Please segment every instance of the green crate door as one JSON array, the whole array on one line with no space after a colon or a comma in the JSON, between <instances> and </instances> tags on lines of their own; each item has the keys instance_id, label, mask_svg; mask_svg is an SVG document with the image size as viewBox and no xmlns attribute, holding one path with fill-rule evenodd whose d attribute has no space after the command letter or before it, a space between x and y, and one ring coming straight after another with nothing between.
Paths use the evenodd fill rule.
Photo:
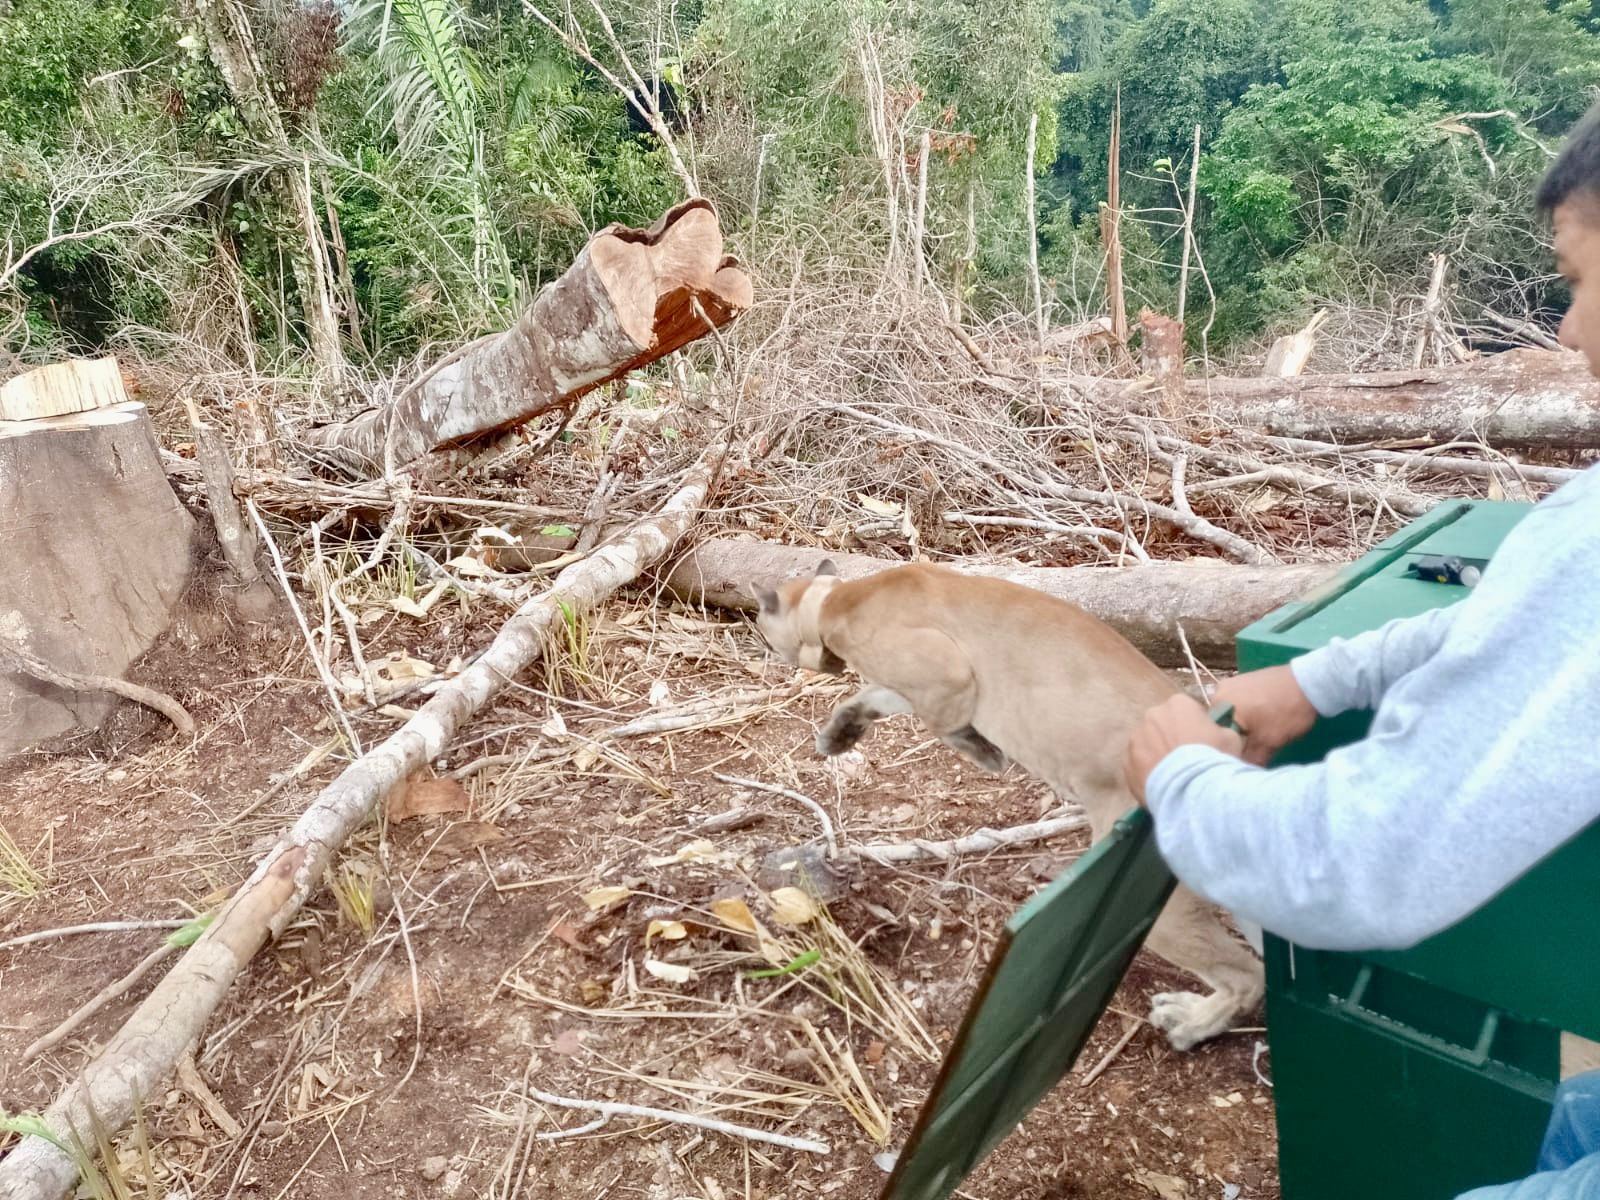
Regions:
<instances>
[{"instance_id":1,"label":"green crate door","mask_svg":"<svg viewBox=\"0 0 1600 1200\"><path fill-rule=\"evenodd\" d=\"M1010 919L946 1060L881 1196L881 1200L944 1200L1071 1067L1176 883L1156 847L1148 815L1139 808L1124 816L1110 832Z\"/></svg>"}]
</instances>

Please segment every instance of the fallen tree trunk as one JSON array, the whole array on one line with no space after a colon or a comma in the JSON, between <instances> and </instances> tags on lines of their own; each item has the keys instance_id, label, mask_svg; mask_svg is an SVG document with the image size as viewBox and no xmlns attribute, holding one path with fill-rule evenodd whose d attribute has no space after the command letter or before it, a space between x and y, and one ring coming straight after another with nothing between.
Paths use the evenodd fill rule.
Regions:
<instances>
[{"instance_id":1,"label":"fallen tree trunk","mask_svg":"<svg viewBox=\"0 0 1600 1200\"><path fill-rule=\"evenodd\" d=\"M962 573L1011 580L1068 600L1108 622L1161 667L1187 666L1179 626L1198 660L1214 668L1234 668L1234 639L1240 629L1283 604L1300 598L1331 578L1339 570L1335 565L1251 566L1194 559L1183 563L1157 562L1127 567L1032 568L1008 564L960 566ZM666 587L681 599L727 608L755 609L749 585L812 572L823 559L832 558L847 581L899 565L893 561L739 538L703 543L677 559L663 578Z\"/></svg>"},{"instance_id":2,"label":"fallen tree trunk","mask_svg":"<svg viewBox=\"0 0 1600 1200\"><path fill-rule=\"evenodd\" d=\"M1184 387L1185 410L1197 417L1209 415L1219 427L1245 427L1281 436L1343 442L1481 439L1489 444L1578 448L1600 446L1600 388L1579 354L1530 349L1511 351L1451 366L1342 375L1305 375L1289 378L1213 378L1187 381ZM1125 385L1112 382L1104 385L1108 401L1119 394L1127 404Z\"/></svg>"},{"instance_id":3,"label":"fallen tree trunk","mask_svg":"<svg viewBox=\"0 0 1600 1200\"><path fill-rule=\"evenodd\" d=\"M693 199L669 209L648 231L613 225L597 233L562 277L545 287L511 329L473 342L445 357L389 404L307 432L304 441L327 458L374 474L391 462L401 466L431 452L517 425L551 410L568 408L591 389L663 357L729 322L752 303L751 283L734 259L723 254L723 238L714 208L708 200Z\"/></svg>"},{"instance_id":4,"label":"fallen tree trunk","mask_svg":"<svg viewBox=\"0 0 1600 1200\"><path fill-rule=\"evenodd\" d=\"M721 456L720 449L707 454L655 517L644 521L560 573L549 591L518 609L480 658L442 689L399 730L331 782L233 896L211 924L44 1115L53 1133L70 1145L74 1130L85 1146L96 1146L96 1124L109 1135L129 1121L139 1100L161 1095L162 1085L200 1033L240 971L268 939L282 934L317 884L334 853L394 786L441 753L456 730L540 653L548 630L561 624L563 610L588 611L668 552L702 505ZM29 1135L0 1162L0 1200L56 1200L69 1194L79 1178L73 1158L47 1138Z\"/></svg>"}]
</instances>

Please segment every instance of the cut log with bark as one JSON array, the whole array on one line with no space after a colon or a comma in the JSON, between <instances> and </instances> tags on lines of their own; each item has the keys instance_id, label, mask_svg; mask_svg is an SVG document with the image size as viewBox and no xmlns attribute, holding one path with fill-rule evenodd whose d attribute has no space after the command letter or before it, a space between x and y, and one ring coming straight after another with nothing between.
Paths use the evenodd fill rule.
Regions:
<instances>
[{"instance_id":1,"label":"cut log with bark","mask_svg":"<svg viewBox=\"0 0 1600 1200\"><path fill-rule=\"evenodd\" d=\"M194 522L180 504L165 475L148 413L141 403L125 404L33 420L0 421L0 618L0 640L46 670L21 669L15 656L0 666L0 759L72 729L95 729L119 701L104 689L63 686L61 680L120 678L168 627L172 612L189 579Z\"/></svg>"},{"instance_id":2,"label":"cut log with bark","mask_svg":"<svg viewBox=\"0 0 1600 1200\"><path fill-rule=\"evenodd\" d=\"M1185 383L1185 410L1197 420L1207 413L1218 428L1249 428L1276 435L1347 443L1395 441L1442 442L1479 439L1492 445L1582 448L1600 446L1600 384L1590 374L1580 354L1524 348L1448 366L1338 375L1306 375L1290 378L1246 378L1214 377ZM1107 404L1128 403L1125 384L1109 381L1101 387Z\"/></svg>"},{"instance_id":3,"label":"cut log with bark","mask_svg":"<svg viewBox=\"0 0 1600 1200\"><path fill-rule=\"evenodd\" d=\"M721 447L707 453L655 517L640 522L557 576L551 588L519 609L478 659L444 687L391 737L349 766L327 786L118 1031L65 1088L43 1116L52 1132L70 1145L74 1130L86 1146L96 1146L95 1124L109 1134L125 1126L141 1099L157 1096L245 966L270 937L277 937L293 921L344 841L367 820L386 794L442 752L456 731L495 694L539 655L552 628L560 628L565 614L586 612L666 555L702 506L722 455ZM58 1200L72 1192L79 1175L73 1157L47 1138L29 1135L0 1162L0 1200Z\"/></svg>"},{"instance_id":4,"label":"cut log with bark","mask_svg":"<svg viewBox=\"0 0 1600 1200\"><path fill-rule=\"evenodd\" d=\"M963 564L957 568L965 574L1010 580L1070 601L1106 621L1161 667L1186 667L1185 638L1198 661L1219 669L1234 668L1234 640L1239 630L1283 604L1303 597L1336 576L1338 565L1255 566L1194 559L1187 562L1158 562L1126 567L1035 568L1011 564ZM682 600L747 611L756 608L750 585L811 573L823 559L832 559L845 580L860 578L900 565L892 561L742 538L704 542L678 558L664 576L664 585Z\"/></svg>"},{"instance_id":5,"label":"cut log with bark","mask_svg":"<svg viewBox=\"0 0 1600 1200\"><path fill-rule=\"evenodd\" d=\"M613 225L595 235L564 275L543 289L511 329L476 341L444 358L386 406L307 432L306 442L327 456L370 473L521 424L551 410L568 408L590 390L660 358L730 322L752 303L751 281L732 258L723 254L723 234L710 201L694 199L671 208L648 231Z\"/></svg>"}]
</instances>

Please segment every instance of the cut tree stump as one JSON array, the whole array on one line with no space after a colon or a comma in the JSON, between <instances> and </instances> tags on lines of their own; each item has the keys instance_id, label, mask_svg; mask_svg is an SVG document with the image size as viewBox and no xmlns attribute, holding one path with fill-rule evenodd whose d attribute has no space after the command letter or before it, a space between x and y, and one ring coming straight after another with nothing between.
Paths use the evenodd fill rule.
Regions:
<instances>
[{"instance_id":1,"label":"cut tree stump","mask_svg":"<svg viewBox=\"0 0 1600 1200\"><path fill-rule=\"evenodd\" d=\"M1600 388L1580 354L1525 348L1448 366L1339 375L1305 375L1289 378L1210 377L1184 383L1184 410L1197 422L1207 415L1218 428L1248 428L1280 436L1342 442L1422 441L1435 443L1479 439L1495 446L1600 447ZM1124 381L1108 380L1095 390L1111 406L1130 401Z\"/></svg>"},{"instance_id":2,"label":"cut tree stump","mask_svg":"<svg viewBox=\"0 0 1600 1200\"><path fill-rule=\"evenodd\" d=\"M107 408L23 421L0 421L0 600L0 637L65 676L120 677L168 626L173 608L188 582L194 522L179 503L165 476L148 413L141 403L123 403ZM120 700L109 693L64 688L0 666L0 759L74 728L97 728Z\"/></svg>"},{"instance_id":3,"label":"cut tree stump","mask_svg":"<svg viewBox=\"0 0 1600 1200\"><path fill-rule=\"evenodd\" d=\"M1283 604L1302 597L1334 576L1338 564L1255 566L1196 560L1189 562L1156 562L1126 567L1033 568L1011 564L961 564L962 574L1007 579L1070 601L1110 624L1161 667L1180 668L1189 664L1179 634L1180 625L1197 660L1216 669L1234 669L1235 638L1239 630ZM665 586L681 599L725 608L754 610L751 583L767 583L812 572L823 559L832 559L845 580L860 578L901 564L872 557L738 538L703 543L677 559L665 575Z\"/></svg>"},{"instance_id":4,"label":"cut tree stump","mask_svg":"<svg viewBox=\"0 0 1600 1200\"><path fill-rule=\"evenodd\" d=\"M723 236L712 204L695 198L671 208L647 231L613 224L595 236L561 277L543 289L511 329L467 345L439 362L388 405L307 432L305 442L343 465L371 473L525 422L551 410L567 408L592 389L658 359L728 323L752 303L751 283L734 259L723 254Z\"/></svg>"},{"instance_id":5,"label":"cut tree stump","mask_svg":"<svg viewBox=\"0 0 1600 1200\"><path fill-rule=\"evenodd\" d=\"M125 403L129 400L115 356L106 356L98 359L75 359L40 367L8 380L0 389L0 421L19 421L95 410Z\"/></svg>"}]
</instances>

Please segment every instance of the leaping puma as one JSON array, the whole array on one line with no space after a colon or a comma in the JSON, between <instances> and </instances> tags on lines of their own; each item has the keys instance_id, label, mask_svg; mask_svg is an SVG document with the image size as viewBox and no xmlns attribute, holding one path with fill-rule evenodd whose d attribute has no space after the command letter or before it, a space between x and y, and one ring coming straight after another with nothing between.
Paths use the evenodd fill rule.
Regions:
<instances>
[{"instance_id":1,"label":"leaping puma","mask_svg":"<svg viewBox=\"0 0 1600 1200\"><path fill-rule=\"evenodd\" d=\"M1146 710L1180 689L1117 631L1075 605L1019 584L971 576L928 564L907 564L850 583L840 580L831 562L824 562L813 576L752 588L759 605L758 628L775 654L789 664L837 674L850 667L869 685L837 707L816 738L818 752L831 756L848 750L884 715L912 713L951 746L988 771L1001 771L1009 759L1084 806L1096 841L1136 803L1122 778L1126 742ZM1199 977L1212 991L1163 993L1153 996L1150 1019L1180 1051L1215 1036L1260 1002L1264 987L1261 962L1231 934L1220 911L1179 884L1148 936L1146 946L1168 962Z\"/></svg>"}]
</instances>

